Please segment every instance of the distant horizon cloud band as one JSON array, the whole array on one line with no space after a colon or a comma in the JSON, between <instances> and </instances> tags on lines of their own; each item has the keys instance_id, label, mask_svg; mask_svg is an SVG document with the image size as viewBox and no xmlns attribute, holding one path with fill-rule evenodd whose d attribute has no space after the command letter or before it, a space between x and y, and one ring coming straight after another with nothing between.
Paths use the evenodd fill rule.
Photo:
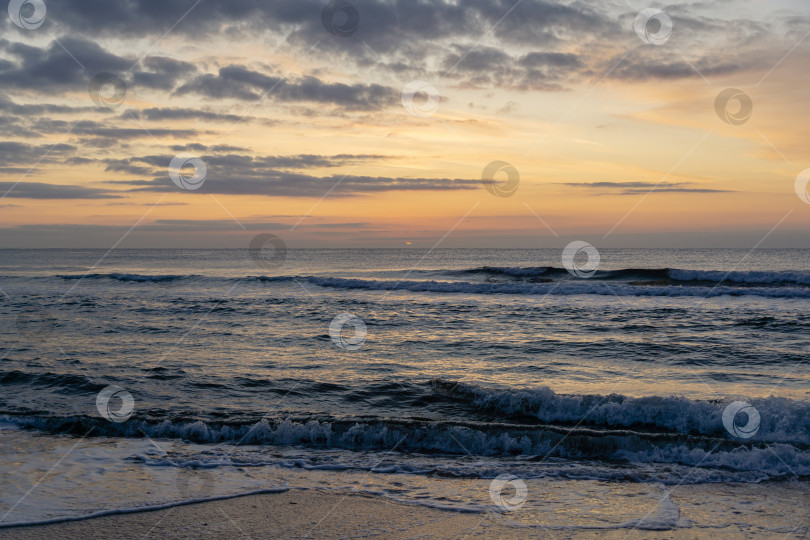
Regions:
<instances>
[{"instance_id":1,"label":"distant horizon cloud band","mask_svg":"<svg viewBox=\"0 0 810 540\"><path fill-rule=\"evenodd\" d=\"M806 65L810 51L810 5L801 1L697 3L675 5L611 0L594 5L536 0L329 1L175 0L95 3L75 0L11 0L0 40L0 248L248 247L257 232L271 233L290 248L353 247L415 248L456 247L560 248L580 240L598 247L649 247L810 248L810 165L805 148L810 130L801 113L809 106Z\"/></svg>"}]
</instances>

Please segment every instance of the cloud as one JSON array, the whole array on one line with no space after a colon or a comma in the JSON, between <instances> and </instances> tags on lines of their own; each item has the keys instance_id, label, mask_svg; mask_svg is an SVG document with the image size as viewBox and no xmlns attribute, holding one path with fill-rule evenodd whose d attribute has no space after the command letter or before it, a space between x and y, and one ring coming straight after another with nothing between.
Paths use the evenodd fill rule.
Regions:
<instances>
[{"instance_id":1,"label":"cloud","mask_svg":"<svg viewBox=\"0 0 810 540\"><path fill-rule=\"evenodd\" d=\"M620 182L600 181L598 182L564 183L558 183L558 184L577 187L602 188L652 188L657 186L672 187L684 184L682 183L678 183L664 182L660 183L631 181L632 182Z\"/></svg>"},{"instance_id":2,"label":"cloud","mask_svg":"<svg viewBox=\"0 0 810 540\"><path fill-rule=\"evenodd\" d=\"M302 102L330 104L352 110L376 110L395 104L399 97L399 91L379 84L326 82L314 76L299 76L288 78L266 73L235 64L221 67L214 73L200 73L197 67L190 63L166 57L148 57L142 60L128 56L120 56L85 38L64 36L42 48L22 43L0 42L0 49L12 59L0 61L0 91L25 90L51 94L55 89L87 92L90 79L98 73L112 73L123 81L129 94L147 90L185 95L194 94L210 98L255 101L264 96L279 102ZM154 107L142 112L146 117L158 120L196 117L201 119L238 121L240 116L179 109L175 110ZM20 114L66 112L77 112L67 108L59 109L54 105L43 107L16 108L4 98L0 108Z\"/></svg>"},{"instance_id":3,"label":"cloud","mask_svg":"<svg viewBox=\"0 0 810 540\"><path fill-rule=\"evenodd\" d=\"M254 0L206 0L195 4L182 0L165 0L158 2L147 0L129 0L125 2L114 2L79 0L65 0L48 5L48 21L59 29L104 35L141 37L147 35L161 36L171 30L178 35L199 36L212 31L224 31L226 26L241 22L244 30L257 30L263 27L265 31L276 31L290 25L298 25L310 19L320 21L320 13L324 4L319 0L297 0L293 2L258 2Z\"/></svg>"},{"instance_id":4,"label":"cloud","mask_svg":"<svg viewBox=\"0 0 810 540\"><path fill-rule=\"evenodd\" d=\"M207 151L216 152L215 154L201 156L209 172L209 177L218 173L225 177L240 176L251 176L257 178L276 173L280 169L291 169L328 168L341 166L352 163L366 162L385 159L391 156L368 154L341 154L329 156L305 154L285 156L255 156L232 153L240 150L248 152L248 150L230 146L218 145L209 147L201 144L190 144L171 147L176 152L193 152L202 153ZM121 159L108 159L106 171L125 172L133 175L150 176L157 174L166 169L172 158L160 155L152 155ZM225 154L219 152L230 152Z\"/></svg>"},{"instance_id":5,"label":"cloud","mask_svg":"<svg viewBox=\"0 0 810 540\"><path fill-rule=\"evenodd\" d=\"M109 202L105 203L105 206L141 206L154 207L177 206L187 206L189 203L181 202L175 202L145 203L133 201L128 201L126 202Z\"/></svg>"},{"instance_id":6,"label":"cloud","mask_svg":"<svg viewBox=\"0 0 810 540\"><path fill-rule=\"evenodd\" d=\"M291 80L249 69L243 66L231 65L220 68L217 73L199 74L197 67L189 63L166 57L149 57L139 62L134 58L115 55L94 42L78 37L63 37L43 48L17 43L5 43L5 51L14 60L0 63L1 88L32 90L52 93L53 87L86 91L90 80L94 74L106 72L117 74L126 84L130 93L143 88L152 90L175 91L177 95L196 94L218 99L229 98L254 102L272 90L271 99L279 101L328 103L356 110L377 109L395 103L398 92L377 84L362 84L327 83L313 76L302 76ZM241 116L182 109L150 108L141 113L148 119L157 120L199 118L197 119L239 121ZM0 107L20 114L64 112L78 112L74 109L53 106L27 107L15 106L6 99ZM150 70L132 70L136 66L142 66Z\"/></svg>"},{"instance_id":7,"label":"cloud","mask_svg":"<svg viewBox=\"0 0 810 540\"><path fill-rule=\"evenodd\" d=\"M518 63L523 66L531 69L535 69L548 67L559 68L577 68L585 65L579 55L572 53L548 52L530 52L519 59Z\"/></svg>"},{"instance_id":8,"label":"cloud","mask_svg":"<svg viewBox=\"0 0 810 540\"><path fill-rule=\"evenodd\" d=\"M506 115L513 111L518 105L518 103L510 99L505 105L499 108L496 112L496 114Z\"/></svg>"},{"instance_id":9,"label":"cloud","mask_svg":"<svg viewBox=\"0 0 810 540\"><path fill-rule=\"evenodd\" d=\"M230 98L248 101L256 101L263 97L277 101L322 103L338 105L351 110L376 110L396 103L399 98L399 91L376 84L357 83L350 85L342 83L326 83L313 76L301 77L293 80L272 76L237 65L230 65L219 69L218 73L201 75L185 83L175 91L179 95L192 93L219 99Z\"/></svg>"},{"instance_id":10,"label":"cloud","mask_svg":"<svg viewBox=\"0 0 810 540\"><path fill-rule=\"evenodd\" d=\"M31 89L52 92L54 88L86 88L91 76L101 72L124 72L132 66L134 60L118 56L109 52L96 43L79 37L63 36L59 42L54 41L44 49L20 43L10 43L5 48L5 52L17 62L10 62L0 65L0 88Z\"/></svg>"},{"instance_id":11,"label":"cloud","mask_svg":"<svg viewBox=\"0 0 810 540\"><path fill-rule=\"evenodd\" d=\"M50 104L20 104L16 103L7 97L0 95L0 111L7 112L16 115L26 116L48 114L85 114L91 112L95 112L99 109L91 106L79 107Z\"/></svg>"},{"instance_id":12,"label":"cloud","mask_svg":"<svg viewBox=\"0 0 810 540\"><path fill-rule=\"evenodd\" d=\"M137 228L132 230L134 234L149 232L163 232L167 233L178 232L229 232L246 230L251 231L289 231L295 220L290 222L242 221L241 226L232 220L214 220L158 219L151 222L139 224ZM10 227L0 228L4 232L35 232L65 235L76 235L100 233L119 234L129 231L132 227L128 225L106 225L62 223L58 224L26 224ZM298 225L297 229L326 230L357 229L368 229L374 227L368 223L364 222L328 222L324 223L305 223Z\"/></svg>"},{"instance_id":13,"label":"cloud","mask_svg":"<svg viewBox=\"0 0 810 540\"><path fill-rule=\"evenodd\" d=\"M0 195L4 198L31 199L47 199L58 200L81 199L107 199L120 198L120 195L105 189L83 187L79 186L59 185L42 183L26 182L0 182Z\"/></svg>"},{"instance_id":14,"label":"cloud","mask_svg":"<svg viewBox=\"0 0 810 540\"><path fill-rule=\"evenodd\" d=\"M31 88L87 82L79 61L89 74L107 71L120 74L135 67L126 81L135 87L169 91L177 87L187 93L252 101L276 83L279 100L333 103L357 109L360 104L345 93L378 100L367 108L384 107L385 89L359 88L348 83L344 88L317 80L289 80L234 64L221 67L219 73L200 73L198 66L165 56L149 56L139 62L136 55L149 49L117 55L92 42L98 36L140 40L147 36L163 37L170 30L173 37L194 42L202 36L237 36L241 40L262 40L264 35L276 36L277 42L326 59L339 59L344 66L351 62L362 68L377 65L404 74L455 78L461 86L475 87L483 84L520 89L559 90L604 72L631 47L640 45L630 26L636 13L620 3L555 2L539 0L466 0L460 3L443 0L353 0L361 18L357 33L347 40L334 37L325 30L321 21L323 0L298 0L294 2L258 2L254 0L208 0L190 5L184 0L110 2L65 0L49 5L47 23L60 38L43 49L4 41L11 58L0 62L6 85ZM765 54L754 38L806 33L807 19L786 10L781 17L766 21L744 17L745 10L719 10L715 4L695 3L667 7L678 30L667 44L667 49L692 54L702 50L702 55L689 61L706 75L724 75L773 64L785 51L775 39L773 50ZM639 46L610 76L618 80L669 80L701 76L675 53L668 62L654 51Z\"/></svg>"},{"instance_id":15,"label":"cloud","mask_svg":"<svg viewBox=\"0 0 810 540\"><path fill-rule=\"evenodd\" d=\"M224 176L211 175L210 170L203 186L193 193L208 194L279 196L286 197L310 197L319 198L328 193L333 197L345 197L390 191L451 191L480 189L481 180L433 178L414 178L347 176L335 175L323 177L277 171L265 171L261 177L228 175ZM150 181L125 181L120 183L138 186L130 191L176 192L177 188L166 178L157 178Z\"/></svg>"},{"instance_id":16,"label":"cloud","mask_svg":"<svg viewBox=\"0 0 810 540\"><path fill-rule=\"evenodd\" d=\"M627 182L617 182L599 181L601 182L581 183L558 183L567 186L597 189L618 190L623 190L617 193L610 193L616 195L632 195L652 193L727 193L733 191L716 189L688 187L690 183L678 182L680 183L666 182L655 183L651 182L639 182L635 181Z\"/></svg>"},{"instance_id":17,"label":"cloud","mask_svg":"<svg viewBox=\"0 0 810 540\"><path fill-rule=\"evenodd\" d=\"M643 81L652 79L663 80L681 79L703 75L704 77L725 76L756 67L752 62L740 63L730 63L705 59L692 63L680 61L670 62L640 60L620 66L611 73L610 78L628 81Z\"/></svg>"},{"instance_id":18,"label":"cloud","mask_svg":"<svg viewBox=\"0 0 810 540\"><path fill-rule=\"evenodd\" d=\"M140 127L130 128L114 127L105 123L87 120L72 122L61 120L52 120L41 118L31 123L31 129L44 134L56 133L60 134L65 133L103 138L112 140L149 138L153 137L192 138L197 136L200 132L195 129L173 129L149 127Z\"/></svg>"},{"instance_id":19,"label":"cloud","mask_svg":"<svg viewBox=\"0 0 810 540\"><path fill-rule=\"evenodd\" d=\"M8 111L10 115L0 115L0 124L7 136L14 136L26 138L37 138L50 134L83 136L89 141L96 139L108 142L99 144L87 143L91 146L106 147L118 144L123 140L150 138L155 137L191 138L199 135L200 131L195 129L173 129L140 124L135 127L123 127L117 124L119 119L110 118L103 121L81 119L89 113L97 113L103 109L92 107L72 107L50 104L22 105L0 96L0 111ZM147 109L143 115L137 111L120 118L122 120L152 119L161 120L198 118L212 120L217 119L237 121L239 117L235 115L221 115L188 109ZM79 115L79 119L73 121L54 118L54 115Z\"/></svg>"},{"instance_id":20,"label":"cloud","mask_svg":"<svg viewBox=\"0 0 810 540\"><path fill-rule=\"evenodd\" d=\"M246 148L220 144L218 145L208 146L198 143L191 143L184 145L175 145L170 148L175 152L192 152L201 153L209 151L219 153L226 152L230 153L237 152L250 152L250 150Z\"/></svg>"},{"instance_id":21,"label":"cloud","mask_svg":"<svg viewBox=\"0 0 810 540\"><path fill-rule=\"evenodd\" d=\"M231 114L226 114L189 108L148 108L140 111L133 109L127 111L121 115L122 119L128 120L133 119L140 119L159 122L165 121L180 120L223 121L234 123L255 120L253 117L247 117ZM263 119L266 124L275 122L268 119Z\"/></svg>"},{"instance_id":22,"label":"cloud","mask_svg":"<svg viewBox=\"0 0 810 540\"><path fill-rule=\"evenodd\" d=\"M173 89L182 78L188 76L197 72L197 67L190 63L167 57L147 57L139 64L149 69L149 71L138 70L132 73L132 81L134 85L149 88L167 90Z\"/></svg>"},{"instance_id":23,"label":"cloud","mask_svg":"<svg viewBox=\"0 0 810 540\"><path fill-rule=\"evenodd\" d=\"M88 158L81 157L75 156L77 157L72 157L67 159L63 161L63 163L73 165L85 165L97 162L96 160Z\"/></svg>"},{"instance_id":24,"label":"cloud","mask_svg":"<svg viewBox=\"0 0 810 540\"><path fill-rule=\"evenodd\" d=\"M626 195L645 194L650 192L663 193L667 192L670 193L729 193L734 191L729 190L725 190L702 188L668 188L657 188L649 190L641 189L632 189L623 191L620 195Z\"/></svg>"},{"instance_id":25,"label":"cloud","mask_svg":"<svg viewBox=\"0 0 810 540\"><path fill-rule=\"evenodd\" d=\"M38 163L46 163L65 158L77 150L75 146L68 144L61 143L50 145L34 145L12 141L0 141L0 163L7 164L23 164L29 166L34 166Z\"/></svg>"},{"instance_id":26,"label":"cloud","mask_svg":"<svg viewBox=\"0 0 810 540\"><path fill-rule=\"evenodd\" d=\"M289 223L260 221L240 220L241 226L232 220L157 219L153 223L144 225L141 230L168 231L228 231L237 228L256 231L280 230L289 231L291 226L302 216L289 216L293 218ZM370 224L363 222L344 222L340 223L307 223L297 226L303 229L337 229L368 228Z\"/></svg>"},{"instance_id":27,"label":"cloud","mask_svg":"<svg viewBox=\"0 0 810 540\"><path fill-rule=\"evenodd\" d=\"M315 168L331 168L383 159L390 156L367 154L342 154L327 156L305 154L288 156L255 156L231 153L200 156L207 168L206 178L201 188L193 193L301 197L321 197L329 191L332 196L343 197L389 191L448 191L480 189L481 180L437 178L379 177L334 174L327 176L318 176L297 172ZM152 178L115 181L119 184L133 186L130 191L176 192L178 188L169 180L168 169L172 156L150 155L120 159L107 160L107 171Z\"/></svg>"}]
</instances>

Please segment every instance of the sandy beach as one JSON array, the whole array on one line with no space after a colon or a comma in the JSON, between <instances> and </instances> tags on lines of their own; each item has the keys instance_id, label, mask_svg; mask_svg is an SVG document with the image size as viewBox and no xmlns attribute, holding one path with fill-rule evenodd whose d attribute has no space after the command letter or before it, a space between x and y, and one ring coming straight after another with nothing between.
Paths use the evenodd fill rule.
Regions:
<instances>
[{"instance_id":1,"label":"sandy beach","mask_svg":"<svg viewBox=\"0 0 810 540\"><path fill-rule=\"evenodd\" d=\"M798 513L804 512L804 521L791 530L764 532L738 526L675 529L662 531L623 528L614 530L556 529L518 525L506 515L466 513L392 502L386 498L346 491L330 493L314 490L292 490L281 493L252 495L172 507L167 509L122 514L36 526L0 529L0 539L24 538L28 539L119 538L296 538L344 538L375 537L399 539L412 538L466 538L471 537L524 538L537 535L552 538L600 538L613 539L636 538L655 539L692 538L807 538L807 506L798 505ZM743 487L741 495L768 502L762 487ZM706 495L700 487L685 490L689 496ZM807 486L800 486L800 490L807 492Z\"/></svg>"}]
</instances>

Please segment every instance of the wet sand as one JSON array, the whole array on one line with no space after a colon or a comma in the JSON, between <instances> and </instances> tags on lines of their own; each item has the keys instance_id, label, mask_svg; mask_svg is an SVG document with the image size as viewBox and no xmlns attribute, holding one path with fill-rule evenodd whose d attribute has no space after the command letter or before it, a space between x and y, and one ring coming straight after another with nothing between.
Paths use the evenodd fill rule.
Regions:
<instances>
[{"instance_id":1,"label":"wet sand","mask_svg":"<svg viewBox=\"0 0 810 540\"><path fill-rule=\"evenodd\" d=\"M794 538L807 536L807 526L802 526L787 532L747 530L734 525L717 528L688 527L662 531L623 529L607 530L577 529L565 530L517 526L503 515L466 513L398 503L382 497L348 492L326 492L314 490L292 490L287 492L243 496L235 498L177 506L165 509L112 515L45 525L0 529L0 539L23 538L41 539L132 538L328 538L369 537L396 538L524 538L528 537L613 539L632 538L670 539L675 538Z\"/></svg>"}]
</instances>

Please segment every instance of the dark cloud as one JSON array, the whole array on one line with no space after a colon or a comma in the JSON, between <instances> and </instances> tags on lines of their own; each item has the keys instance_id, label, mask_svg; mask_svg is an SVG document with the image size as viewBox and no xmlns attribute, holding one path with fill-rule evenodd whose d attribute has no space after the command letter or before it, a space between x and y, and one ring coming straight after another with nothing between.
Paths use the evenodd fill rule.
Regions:
<instances>
[{"instance_id":1,"label":"dark cloud","mask_svg":"<svg viewBox=\"0 0 810 540\"><path fill-rule=\"evenodd\" d=\"M457 80L457 84L462 87L485 88L508 88L520 90L539 90L554 91L561 90L579 76L585 67L577 55L549 52L533 52L522 56L512 56L498 48L477 46L471 49L467 46L455 45L455 51L444 58L444 74Z\"/></svg>"},{"instance_id":2,"label":"dark cloud","mask_svg":"<svg viewBox=\"0 0 810 540\"><path fill-rule=\"evenodd\" d=\"M218 99L235 99L254 102L264 95L275 101L331 104L353 110L377 110L397 102L400 91L377 84L354 83L350 84L325 82L313 76L300 76L293 79L280 77L238 65L223 66L215 73L199 73L197 67L189 63L166 57L149 57L141 61L136 58L119 56L106 50L96 43L79 37L63 37L42 48L25 44L5 42L4 50L13 60L0 63L0 90L29 90L52 93L54 88L87 92L90 79L98 73L111 73L123 80L129 94L144 89L171 92L180 95L195 94ZM183 109L150 108L141 113L158 120L194 117L201 119L239 121L239 116L200 112L193 116L191 112ZM11 111L20 114L58 112L41 108ZM149 71L135 69L136 65ZM65 108L62 112L76 112ZM6 109L11 105L5 102Z\"/></svg>"},{"instance_id":3,"label":"dark cloud","mask_svg":"<svg viewBox=\"0 0 810 540\"><path fill-rule=\"evenodd\" d=\"M139 112L135 110L126 112L118 118L109 118L103 121L87 120L65 120L54 118L53 115L68 114L84 116L88 113L96 113L103 110L95 107L73 107L50 104L19 104L0 95L0 112L7 111L11 114L0 116L0 125L7 136L14 136L22 138L36 138L51 134L74 135L82 138L82 144L93 147L104 148L120 145L123 140L166 137L179 138L196 138L200 132L194 129L172 129L139 123L134 126L125 127L118 125L123 121L133 120L137 121L144 120L159 121L175 119L179 120L195 118L210 120L229 120L235 122L240 118L234 115L223 115L190 109L164 109L154 108Z\"/></svg>"},{"instance_id":4,"label":"dark cloud","mask_svg":"<svg viewBox=\"0 0 810 540\"><path fill-rule=\"evenodd\" d=\"M6 137L27 138L34 138L40 135L23 124L28 123L24 120L16 117L4 115L5 116L0 116L0 128Z\"/></svg>"},{"instance_id":5,"label":"dark cloud","mask_svg":"<svg viewBox=\"0 0 810 540\"><path fill-rule=\"evenodd\" d=\"M26 116L34 115L69 114L84 114L92 112L97 112L98 108L90 106L84 107L78 107L50 104L19 104L4 96L0 96L0 110L12 114Z\"/></svg>"},{"instance_id":6,"label":"dark cloud","mask_svg":"<svg viewBox=\"0 0 810 540\"><path fill-rule=\"evenodd\" d=\"M432 178L379 177L340 175L336 174L322 177L295 172L315 168L330 168L381 159L391 156L342 154L330 156L310 155L278 156L256 156L237 154L200 155L206 165L207 173L204 185L193 193L301 197L320 197L331 190L331 195L341 197L388 191L443 191L480 189L481 180ZM107 172L119 172L152 179L121 180L116 183L132 186L131 191L175 192L178 188L169 180L168 167L173 156L152 155L122 159L107 160Z\"/></svg>"},{"instance_id":7,"label":"dark cloud","mask_svg":"<svg viewBox=\"0 0 810 540\"><path fill-rule=\"evenodd\" d=\"M205 162L209 172L225 177L235 175L260 178L267 174L275 174L278 169L294 170L337 167L352 163L366 162L383 159L391 156L367 154L341 154L330 156L304 154L287 156L252 156L247 154L220 153L211 155L202 155L201 159ZM107 171L124 172L134 175L151 176L167 168L172 158L160 155L151 155L131 158L107 160ZM221 145L208 147L199 143L180 146L173 146L173 150L181 153L210 151L215 152L231 152L245 149Z\"/></svg>"},{"instance_id":8,"label":"dark cloud","mask_svg":"<svg viewBox=\"0 0 810 540\"><path fill-rule=\"evenodd\" d=\"M11 141L0 141L0 163L5 164L25 164L33 167L36 163L47 163L59 159L63 159L76 151L76 147L68 144L40 145L34 145Z\"/></svg>"},{"instance_id":9,"label":"dark cloud","mask_svg":"<svg viewBox=\"0 0 810 540\"><path fill-rule=\"evenodd\" d=\"M15 88L53 91L54 88L86 88L91 76L101 72L124 72L130 68L134 60L118 56L109 52L96 43L81 38L65 36L44 48L35 47L21 43L10 43L5 48L6 54L10 55L14 62L0 67L0 77L2 88Z\"/></svg>"},{"instance_id":10,"label":"dark cloud","mask_svg":"<svg viewBox=\"0 0 810 540\"><path fill-rule=\"evenodd\" d=\"M754 66L750 64L715 62L711 60L702 60L692 63L682 61L664 62L657 60L638 60L631 63L622 63L610 74L610 78L631 81L641 81L653 79L664 80L670 80L701 76L708 77L729 75Z\"/></svg>"},{"instance_id":11,"label":"dark cloud","mask_svg":"<svg viewBox=\"0 0 810 540\"><path fill-rule=\"evenodd\" d=\"M43 134L56 133L69 133L75 135L104 138L109 140L118 141L122 139L138 139L155 137L192 138L199 135L199 131L192 129L172 129L148 127L122 128L99 122L86 120L71 122L60 120L50 120L41 117L31 124L31 129Z\"/></svg>"},{"instance_id":12,"label":"dark cloud","mask_svg":"<svg viewBox=\"0 0 810 540\"><path fill-rule=\"evenodd\" d=\"M777 21L721 20L700 14L712 7L698 3L667 7L678 30L667 44L668 50L685 53L662 58L655 49L642 47L628 24L636 14L612 3L562 3L537 0L467 0L461 3L442 0L354 0L361 19L357 33L346 40L330 35L320 23L324 1L262 2L255 0L207 0L195 4L186 0L106 2L101 0L65 0L49 2L47 23L60 38L43 48L2 40L0 44L7 58L0 59L0 87L52 92L53 88L85 88L91 76L103 71L119 75L134 93L143 90L195 94L212 98L254 101L267 92L274 101L330 104L352 110L377 110L397 103L398 90L367 83L330 83L315 77L290 77L236 64L219 67L217 73L168 56L149 56L149 45L117 55L93 41L98 35L118 38L154 36L155 42L171 29L172 35L195 42L206 36L231 36L235 39L259 39L268 32L285 43L329 62L353 63L365 69L379 66L411 78L421 75L437 82L448 77L462 87L486 87L552 91L563 90L605 71L630 48L637 47L610 76L627 81L662 80L727 75L774 65L784 52L781 46L769 53L753 43L786 31L801 35L808 28L807 20L786 14ZM155 119L170 119L167 111L154 111Z\"/></svg>"},{"instance_id":13,"label":"dark cloud","mask_svg":"<svg viewBox=\"0 0 810 540\"><path fill-rule=\"evenodd\" d=\"M171 90L185 77L189 76L197 71L197 67L190 63L167 57L148 57L139 64L148 69L148 71L140 70L132 72L132 82L136 85L156 89Z\"/></svg>"},{"instance_id":14,"label":"dark cloud","mask_svg":"<svg viewBox=\"0 0 810 540\"><path fill-rule=\"evenodd\" d=\"M513 65L514 61L512 57L501 50L491 47L481 47L471 50L467 47L455 45L456 53L448 56L444 59L445 68L449 70L454 68L458 71L470 71L474 72L498 70L504 66L509 66Z\"/></svg>"},{"instance_id":15,"label":"dark cloud","mask_svg":"<svg viewBox=\"0 0 810 540\"><path fill-rule=\"evenodd\" d=\"M145 203L133 201L128 201L126 202L109 202L105 203L105 206L142 206L153 207L176 206L187 206L189 203L179 202L175 202Z\"/></svg>"},{"instance_id":16,"label":"dark cloud","mask_svg":"<svg viewBox=\"0 0 810 540\"><path fill-rule=\"evenodd\" d=\"M97 161L93 159L76 156L77 157L72 157L65 160L64 159L64 163L72 165L84 165L94 163Z\"/></svg>"},{"instance_id":17,"label":"dark cloud","mask_svg":"<svg viewBox=\"0 0 810 540\"><path fill-rule=\"evenodd\" d=\"M172 151L180 153L181 152L192 152L201 153L205 152L220 153L227 153L242 152L247 153L251 151L247 148L237 147L229 145L218 145L208 146L197 143L192 143L184 145L176 145L171 147Z\"/></svg>"},{"instance_id":18,"label":"dark cloud","mask_svg":"<svg viewBox=\"0 0 810 540\"><path fill-rule=\"evenodd\" d=\"M84 147L88 147L98 149L109 149L116 146L123 147L127 146L121 142L115 139L98 137L96 138L84 138L80 139L80 144Z\"/></svg>"},{"instance_id":19,"label":"dark cloud","mask_svg":"<svg viewBox=\"0 0 810 540\"><path fill-rule=\"evenodd\" d=\"M107 199L120 198L119 194L102 189L77 186L62 185L28 182L0 182L0 197L5 198L30 199L52 199L57 200L80 199Z\"/></svg>"},{"instance_id":20,"label":"dark cloud","mask_svg":"<svg viewBox=\"0 0 810 540\"><path fill-rule=\"evenodd\" d=\"M518 60L518 64L528 68L536 69L541 67L568 68L577 68L583 66L584 64L580 57L576 54L570 53L544 52L532 52L525 55Z\"/></svg>"},{"instance_id":21,"label":"dark cloud","mask_svg":"<svg viewBox=\"0 0 810 540\"><path fill-rule=\"evenodd\" d=\"M123 119L140 119L158 122L162 121L185 120L220 121L235 123L243 121L251 121L256 119L232 114L225 114L188 108L148 108L140 111L134 110L127 111L122 116ZM267 119L266 122L272 122Z\"/></svg>"},{"instance_id":22,"label":"dark cloud","mask_svg":"<svg viewBox=\"0 0 810 540\"><path fill-rule=\"evenodd\" d=\"M390 191L451 191L480 189L481 180L428 178L402 178L333 175L326 178L280 171L266 171L259 177L230 175L223 177L209 173L203 186L194 193L209 194L278 196L287 197L321 197L328 193L333 197L346 197ZM131 191L176 192L178 188L166 178L157 178L150 181L140 181L124 182L139 186Z\"/></svg>"},{"instance_id":23,"label":"dark cloud","mask_svg":"<svg viewBox=\"0 0 810 540\"><path fill-rule=\"evenodd\" d=\"M545 80L559 81L578 74L586 65L577 54L569 53L534 51L521 56L513 56L497 48L480 46L474 47L455 45L456 52L447 56L444 60L444 67L447 72L453 71L465 77L474 76L472 80L489 81L494 86L532 87L534 82Z\"/></svg>"},{"instance_id":24,"label":"dark cloud","mask_svg":"<svg viewBox=\"0 0 810 540\"><path fill-rule=\"evenodd\" d=\"M43 48L21 43L6 43L0 47L8 58L0 62L0 88L31 90L53 93L53 89L87 91L90 80L97 74L110 73L119 77L131 91L135 89L152 89L169 91L197 72L197 67L190 63L166 57L147 57L141 60L133 56L121 56L109 51L97 43L80 36L62 36ZM18 107L13 112L22 113L70 113L78 110L54 105ZM90 100L88 94L88 109Z\"/></svg>"},{"instance_id":25,"label":"dark cloud","mask_svg":"<svg viewBox=\"0 0 810 540\"><path fill-rule=\"evenodd\" d=\"M327 33L321 22L321 13L326 3L322 0L299 0L287 2L264 2L256 0L206 0L195 4L186 0L129 0L125 2L110 2L102 0L63 0L48 3L48 23L59 31L118 36L161 36L171 29L174 34L195 37L215 34L265 32L291 38L311 45L321 39L332 45L347 45L346 40L342 41ZM409 0L353 0L362 18L356 38L379 45L378 49L394 50L408 40L416 42L477 32L481 35L511 7L507 0L472 0L456 5L439 0L416 2ZM527 0L523 3L546 8L532 18L538 33L552 28L568 15L578 13L575 8L554 8L534 0ZM553 22L545 19L551 15L557 17Z\"/></svg>"},{"instance_id":26,"label":"dark cloud","mask_svg":"<svg viewBox=\"0 0 810 540\"><path fill-rule=\"evenodd\" d=\"M180 95L193 93L217 99L230 98L248 101L255 101L263 97L274 100L293 102L310 102L332 104L342 106L348 109L375 110L396 103L399 97L399 91L376 84L367 84L359 83L351 85L340 83L326 83L314 77L303 77L293 80L271 76L236 65L219 68L218 74L203 74L189 81L177 89L176 93Z\"/></svg>"},{"instance_id":27,"label":"dark cloud","mask_svg":"<svg viewBox=\"0 0 810 540\"><path fill-rule=\"evenodd\" d=\"M283 30L285 26L301 24L311 18L320 22L320 12L325 4L319 0L297 0L293 2L264 2L256 0L205 0L197 3L186 0L130 0L118 2L111 2L104 0L62 0L48 2L48 22L59 29L106 35L123 35L140 37L146 35L160 36L171 30L177 34L198 37L214 31L223 31L228 26L240 22L247 28L261 28L269 32Z\"/></svg>"}]
</instances>

